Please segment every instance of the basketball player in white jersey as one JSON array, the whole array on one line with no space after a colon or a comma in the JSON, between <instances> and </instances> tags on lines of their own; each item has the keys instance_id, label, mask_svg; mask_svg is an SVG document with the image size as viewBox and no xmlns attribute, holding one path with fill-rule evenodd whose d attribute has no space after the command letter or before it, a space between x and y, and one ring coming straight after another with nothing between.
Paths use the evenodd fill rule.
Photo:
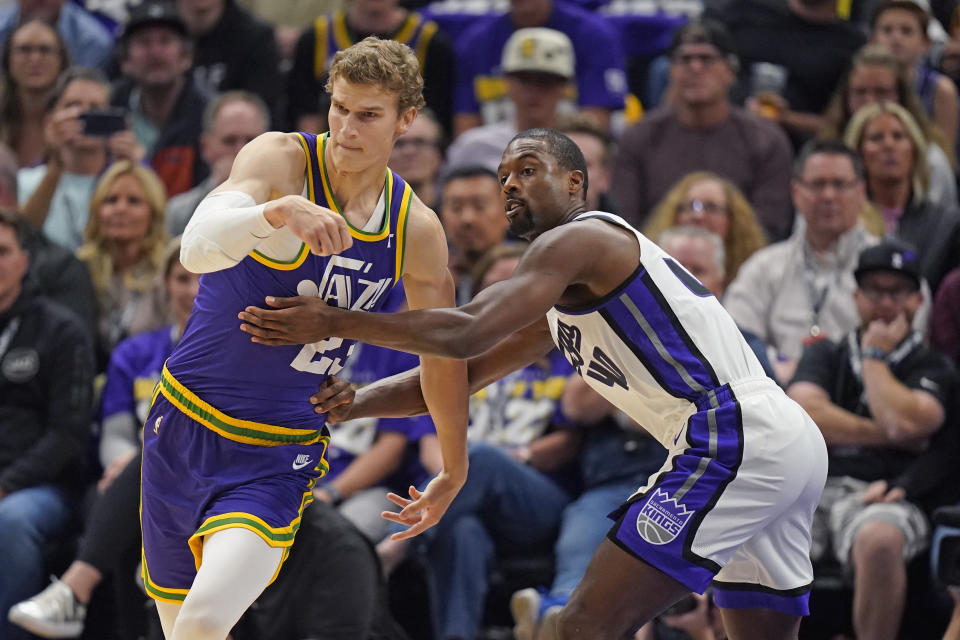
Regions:
<instances>
[{"instance_id":1,"label":"basketball player in white jersey","mask_svg":"<svg viewBox=\"0 0 960 640\"><path fill-rule=\"evenodd\" d=\"M488 289L464 307L393 314L357 314L326 307L312 298L266 299L276 310L249 308L239 315L254 342L289 345L336 335L419 353L472 360L468 366L473 389L541 356L556 344L592 387L639 423L671 451L665 466L611 516L616 522L558 620L560 639L623 638L690 591L702 592L712 582L730 639L796 639L813 577L809 557L811 520L825 481L827 460L825 444L814 422L769 379L720 303L687 271L645 237L611 214L583 211L588 178L583 158L575 144L557 131L538 129L519 133L505 150L498 173L512 231L532 242L513 277ZM412 372L363 389L344 415L398 415L423 411ZM414 527L420 516L406 498L391 497L403 510L386 518ZM319 411L330 409L345 398L330 391L313 396Z\"/></svg>"}]
</instances>

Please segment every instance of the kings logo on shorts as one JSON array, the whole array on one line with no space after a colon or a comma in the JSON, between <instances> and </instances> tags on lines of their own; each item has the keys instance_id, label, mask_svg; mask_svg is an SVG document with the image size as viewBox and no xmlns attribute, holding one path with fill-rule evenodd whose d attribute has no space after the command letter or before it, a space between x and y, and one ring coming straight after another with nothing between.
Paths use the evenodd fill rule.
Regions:
<instances>
[{"instance_id":1,"label":"kings logo on shorts","mask_svg":"<svg viewBox=\"0 0 960 640\"><path fill-rule=\"evenodd\" d=\"M665 492L657 488L647 499L646 503L641 509L637 518L637 529L642 538L653 545L663 545L672 542L678 535L694 512L688 510Z\"/></svg>"}]
</instances>

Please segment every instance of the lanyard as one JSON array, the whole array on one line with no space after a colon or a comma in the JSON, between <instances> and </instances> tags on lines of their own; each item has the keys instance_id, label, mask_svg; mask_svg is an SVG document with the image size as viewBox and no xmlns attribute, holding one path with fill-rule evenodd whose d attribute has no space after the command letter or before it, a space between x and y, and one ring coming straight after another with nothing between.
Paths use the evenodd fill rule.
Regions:
<instances>
[{"instance_id":1,"label":"lanyard","mask_svg":"<svg viewBox=\"0 0 960 640\"><path fill-rule=\"evenodd\" d=\"M812 308L813 320L809 332L811 337L816 338L820 336L822 332L820 325L820 316L826 300L834 281L839 282L840 274L838 270L825 286L818 288L816 282L816 266L815 261L808 249L804 249L804 281L807 291L808 298Z\"/></svg>"}]
</instances>

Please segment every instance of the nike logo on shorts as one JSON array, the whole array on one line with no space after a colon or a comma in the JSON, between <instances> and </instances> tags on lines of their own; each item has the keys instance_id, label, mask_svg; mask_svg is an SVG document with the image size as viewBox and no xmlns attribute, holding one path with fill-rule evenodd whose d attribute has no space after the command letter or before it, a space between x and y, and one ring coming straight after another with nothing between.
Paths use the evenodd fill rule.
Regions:
<instances>
[{"instance_id":1,"label":"nike logo on shorts","mask_svg":"<svg viewBox=\"0 0 960 640\"><path fill-rule=\"evenodd\" d=\"M299 454L292 464L292 468L295 470L299 470L307 466L312 462L312 458L307 454Z\"/></svg>"}]
</instances>

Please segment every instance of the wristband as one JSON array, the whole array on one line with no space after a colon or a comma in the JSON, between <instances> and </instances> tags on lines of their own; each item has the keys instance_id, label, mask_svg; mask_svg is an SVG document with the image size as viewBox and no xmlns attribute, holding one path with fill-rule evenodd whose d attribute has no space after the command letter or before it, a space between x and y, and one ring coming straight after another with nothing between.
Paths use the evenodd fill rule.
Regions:
<instances>
[{"instance_id":1,"label":"wristband","mask_svg":"<svg viewBox=\"0 0 960 640\"><path fill-rule=\"evenodd\" d=\"M888 353L882 349L878 347L871 347L862 350L862 359L875 359L885 361L888 356Z\"/></svg>"}]
</instances>

